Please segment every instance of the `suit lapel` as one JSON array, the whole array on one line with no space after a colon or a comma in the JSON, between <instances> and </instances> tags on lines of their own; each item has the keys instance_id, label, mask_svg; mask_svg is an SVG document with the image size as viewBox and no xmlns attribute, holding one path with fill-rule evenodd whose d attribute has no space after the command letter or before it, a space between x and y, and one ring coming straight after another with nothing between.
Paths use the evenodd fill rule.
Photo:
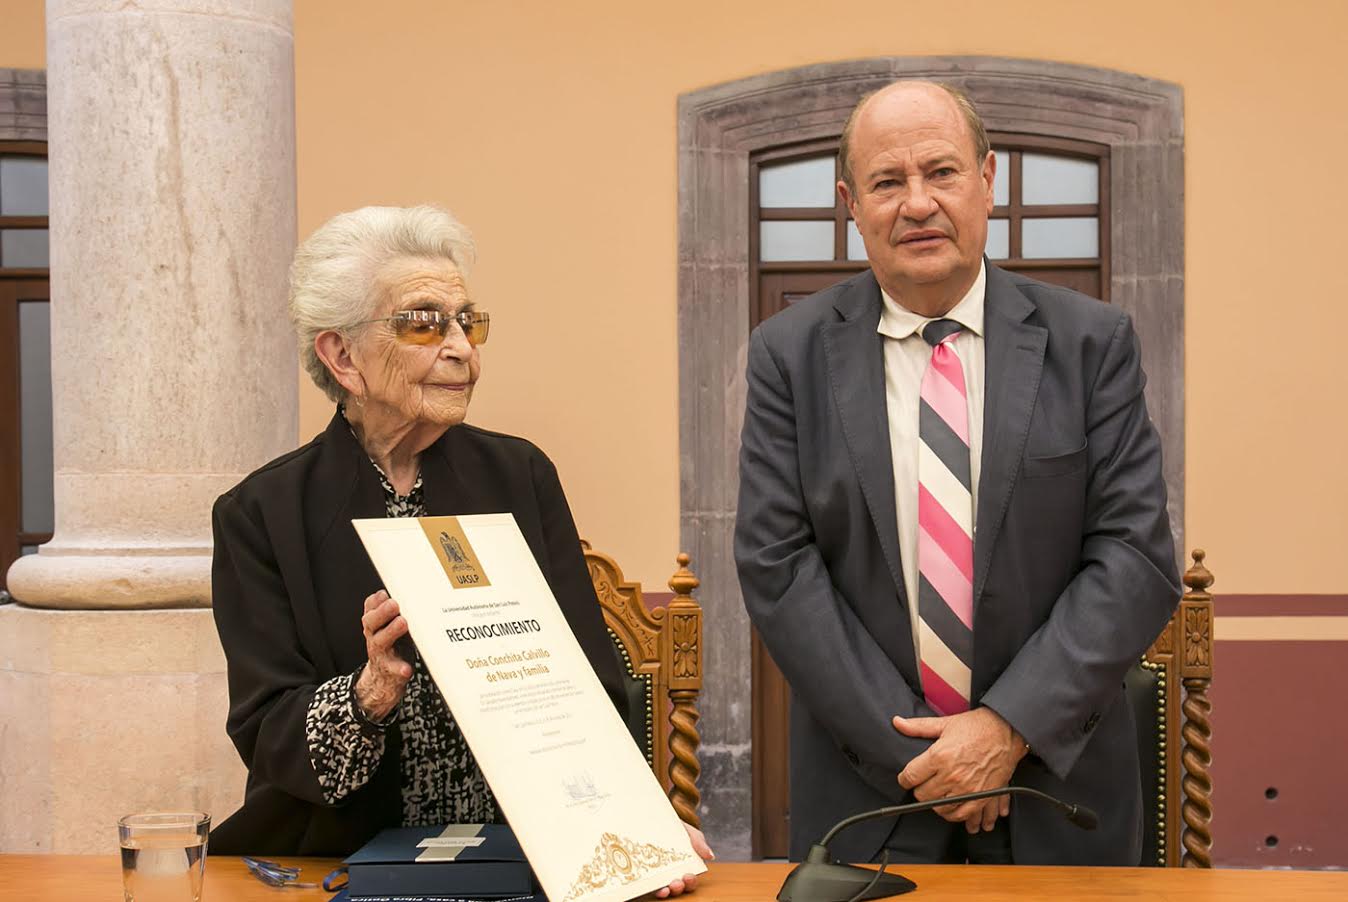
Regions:
<instances>
[{"instance_id":1,"label":"suit lapel","mask_svg":"<svg viewBox=\"0 0 1348 902\"><path fill-rule=\"evenodd\" d=\"M821 330L831 392L840 417L848 451L900 601L900 609L907 618L907 600L899 552L897 518L893 469L884 382L883 338L877 331L881 307L880 290L872 272L868 271L853 281L849 290L839 296L834 305L844 320L824 325Z\"/></svg>"},{"instance_id":2,"label":"suit lapel","mask_svg":"<svg viewBox=\"0 0 1348 902\"><path fill-rule=\"evenodd\" d=\"M1036 310L1005 272L988 263L985 308L985 390L984 427L974 555L974 603L976 612L986 583L991 557L1004 519L1024 451L1041 376L1047 340L1047 329L1024 321Z\"/></svg>"}]
</instances>

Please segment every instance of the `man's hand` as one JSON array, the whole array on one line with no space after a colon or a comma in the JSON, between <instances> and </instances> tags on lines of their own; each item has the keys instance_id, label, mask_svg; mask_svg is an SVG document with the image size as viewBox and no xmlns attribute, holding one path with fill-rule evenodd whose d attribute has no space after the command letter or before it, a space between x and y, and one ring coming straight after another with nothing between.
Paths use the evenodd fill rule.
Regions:
<instances>
[{"instance_id":1,"label":"man's hand","mask_svg":"<svg viewBox=\"0 0 1348 902\"><path fill-rule=\"evenodd\" d=\"M672 896L678 896L685 892L691 892L695 890L697 880L696 875L686 875L681 879L673 880L668 887L659 890L654 894L655 898L663 899ZM703 834L699 829L685 823L683 824L688 834L694 850L704 861L714 860L715 856L708 844Z\"/></svg>"},{"instance_id":2,"label":"man's hand","mask_svg":"<svg viewBox=\"0 0 1348 902\"><path fill-rule=\"evenodd\" d=\"M909 737L935 740L927 750L911 760L897 778L900 785L913 791L916 800L923 801L1006 786L1016 766L1026 753L1025 741L1003 718L990 708L983 707L948 717L903 718L897 716L892 720L896 730ZM936 808L936 812L948 821L964 823L969 833L992 829L998 816L1009 815L1009 796L989 799Z\"/></svg>"}]
</instances>

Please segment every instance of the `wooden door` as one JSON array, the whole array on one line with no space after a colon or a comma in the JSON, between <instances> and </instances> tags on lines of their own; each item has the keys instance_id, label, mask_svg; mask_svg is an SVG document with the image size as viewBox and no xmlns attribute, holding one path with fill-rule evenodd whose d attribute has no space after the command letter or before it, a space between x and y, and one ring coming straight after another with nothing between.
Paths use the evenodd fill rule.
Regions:
<instances>
[{"instance_id":1,"label":"wooden door","mask_svg":"<svg viewBox=\"0 0 1348 902\"><path fill-rule=\"evenodd\" d=\"M0 600L4 600L8 567L23 553L35 551L37 545L50 540L53 518L49 324L48 179L45 142L0 141Z\"/></svg>"},{"instance_id":2,"label":"wooden door","mask_svg":"<svg viewBox=\"0 0 1348 902\"><path fill-rule=\"evenodd\" d=\"M755 630L752 641L753 815L753 857L758 858L786 858L789 846L789 725L790 689ZM757 322L785 309L793 303L864 269L864 263L844 266L759 273Z\"/></svg>"},{"instance_id":3,"label":"wooden door","mask_svg":"<svg viewBox=\"0 0 1348 902\"><path fill-rule=\"evenodd\" d=\"M41 317L25 316L25 309L31 314L44 314L49 300L49 284L46 278L0 278L0 384L0 590L4 590L8 568L21 553L51 539L50 525L44 522L34 530L31 516L24 517L23 478L24 437L23 432L23 397L36 393L24 391L23 372L24 354L46 353L46 348L22 347L22 325ZM33 442L30 435L29 447L42 446L44 441Z\"/></svg>"}]
</instances>

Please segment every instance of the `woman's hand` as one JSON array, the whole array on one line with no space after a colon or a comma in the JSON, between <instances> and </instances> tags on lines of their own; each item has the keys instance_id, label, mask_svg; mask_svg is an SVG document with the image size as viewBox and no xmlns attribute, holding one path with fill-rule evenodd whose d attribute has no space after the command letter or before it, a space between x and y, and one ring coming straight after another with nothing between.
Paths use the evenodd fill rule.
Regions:
<instances>
[{"instance_id":1,"label":"woman's hand","mask_svg":"<svg viewBox=\"0 0 1348 902\"><path fill-rule=\"evenodd\" d=\"M692 892L696 887L697 875L685 875L681 880L677 879L671 882L669 886L656 892L654 897L661 899L680 895L685 892ZM697 828L685 823L684 825L695 852L705 861L714 860L715 856L708 844L702 832Z\"/></svg>"},{"instance_id":2,"label":"woman's hand","mask_svg":"<svg viewBox=\"0 0 1348 902\"><path fill-rule=\"evenodd\" d=\"M397 706L413 673L413 667L398 654L393 644L408 632L407 621L400 615L398 603L391 599L386 591L382 589L366 598L361 622L367 649L367 663L362 670L355 687L356 699L366 717L377 723L383 721Z\"/></svg>"}]
</instances>

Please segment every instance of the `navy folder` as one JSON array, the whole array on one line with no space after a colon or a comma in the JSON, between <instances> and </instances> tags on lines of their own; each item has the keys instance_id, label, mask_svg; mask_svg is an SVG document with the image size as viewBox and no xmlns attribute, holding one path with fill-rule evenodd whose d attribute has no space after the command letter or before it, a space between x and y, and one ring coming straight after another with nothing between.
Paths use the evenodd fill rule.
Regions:
<instances>
[{"instance_id":1,"label":"navy folder","mask_svg":"<svg viewBox=\"0 0 1348 902\"><path fill-rule=\"evenodd\" d=\"M348 892L352 900L397 897L460 897L477 899L528 896L535 892L534 878L528 863L511 829L506 825L488 824L393 828L382 831L345 861L349 874Z\"/></svg>"}]
</instances>

